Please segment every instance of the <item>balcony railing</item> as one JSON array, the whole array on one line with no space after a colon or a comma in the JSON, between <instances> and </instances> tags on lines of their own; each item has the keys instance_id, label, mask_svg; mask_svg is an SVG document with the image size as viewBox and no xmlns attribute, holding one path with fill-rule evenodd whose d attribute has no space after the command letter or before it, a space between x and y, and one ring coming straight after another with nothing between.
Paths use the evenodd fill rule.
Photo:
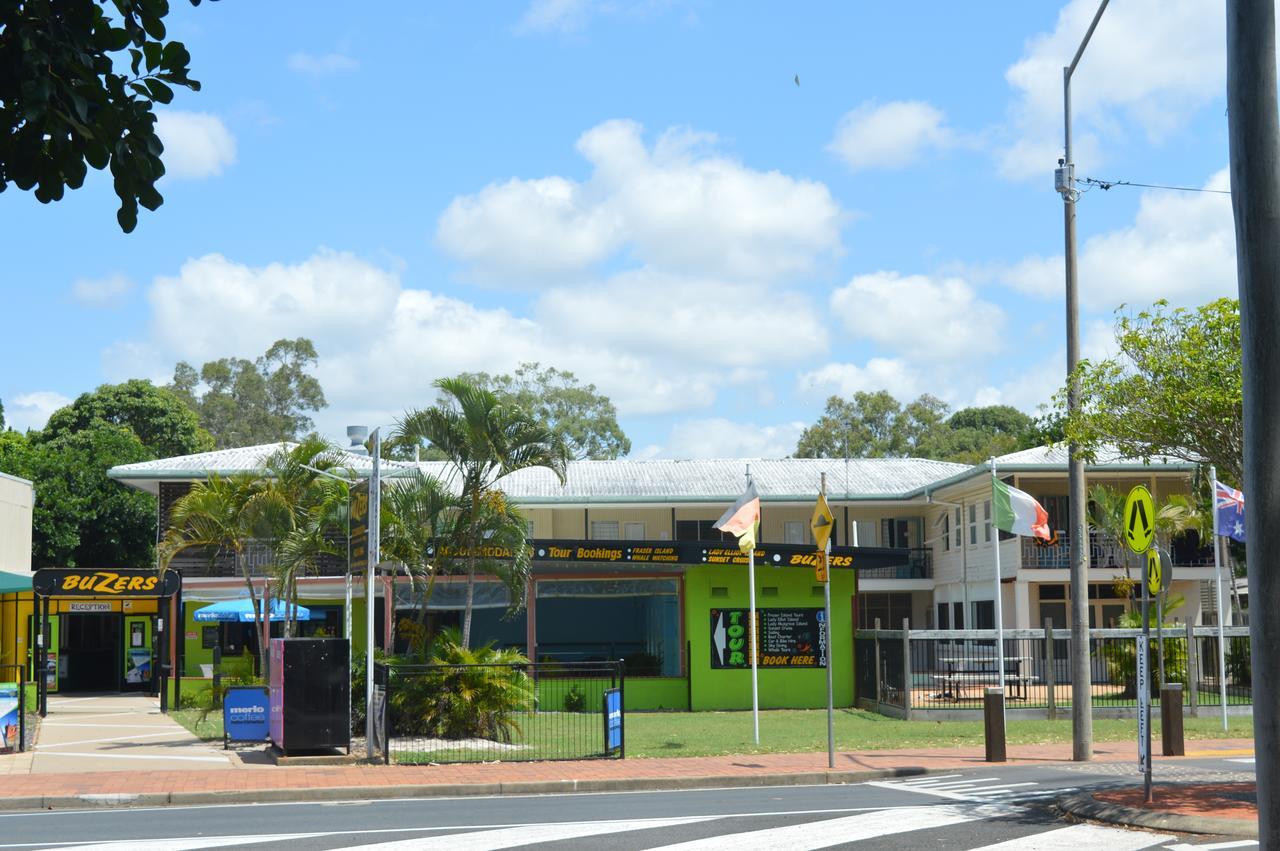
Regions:
<instances>
[{"instance_id":1,"label":"balcony railing","mask_svg":"<svg viewBox=\"0 0 1280 851\"><path fill-rule=\"evenodd\" d=\"M859 579L927 579L932 577L931 550L927 548L904 549L898 551L902 556L902 564L888 565L866 568L857 569ZM878 554L885 551L877 550Z\"/></svg>"},{"instance_id":2,"label":"balcony railing","mask_svg":"<svg viewBox=\"0 0 1280 851\"><path fill-rule=\"evenodd\" d=\"M1049 542L1027 537L1021 537L1021 566L1025 568L1047 568L1068 569L1070 565L1070 534L1059 530ZM1089 563L1092 568L1124 569L1126 565L1135 566L1135 557L1124 543L1110 534L1095 531L1089 533ZM1174 566L1196 566L1213 565L1212 549L1180 544L1174 544L1172 555Z\"/></svg>"},{"instance_id":3,"label":"balcony railing","mask_svg":"<svg viewBox=\"0 0 1280 851\"><path fill-rule=\"evenodd\" d=\"M199 547L193 547L182 552L172 560L170 566L186 576L195 577L238 577L242 575L231 551ZM270 545L253 540L247 546L242 560L252 577L268 575L270 567L274 562ZM310 571L308 575L331 576L341 576L346 574L346 560L324 556L319 559L315 569Z\"/></svg>"}]
</instances>

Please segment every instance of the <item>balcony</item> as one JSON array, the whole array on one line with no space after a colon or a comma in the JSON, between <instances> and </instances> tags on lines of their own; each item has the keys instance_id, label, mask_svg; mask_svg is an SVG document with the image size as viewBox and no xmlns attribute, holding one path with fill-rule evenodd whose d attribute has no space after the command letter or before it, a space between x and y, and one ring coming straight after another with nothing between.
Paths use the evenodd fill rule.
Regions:
<instances>
[{"instance_id":1,"label":"balcony","mask_svg":"<svg viewBox=\"0 0 1280 851\"><path fill-rule=\"evenodd\" d=\"M875 566L857 567L857 572L860 579L927 579L932 577L931 550L927 548L901 549L856 547L855 566L871 561Z\"/></svg>"},{"instance_id":2,"label":"balcony","mask_svg":"<svg viewBox=\"0 0 1280 851\"><path fill-rule=\"evenodd\" d=\"M1070 569L1070 535L1064 531L1058 531L1050 542L1028 537L1021 537L1021 567L1031 569ZM1137 564L1136 557L1123 542L1109 534L1095 531L1089 533L1089 563L1091 568L1123 570L1126 565L1134 568ZM1174 544L1172 554L1174 566L1204 566L1213 564L1212 548L1200 547L1193 535L1190 541L1182 540Z\"/></svg>"},{"instance_id":3,"label":"balcony","mask_svg":"<svg viewBox=\"0 0 1280 851\"><path fill-rule=\"evenodd\" d=\"M170 567L180 572L183 576L207 578L239 578L243 575L237 567L233 553L226 550L213 550L209 548L193 547L182 552L171 561ZM269 545L263 542L253 541L247 545L243 559L250 575L254 577L270 576L270 567L273 563L272 551ZM308 571L308 575L329 576L344 576L346 572L346 558L322 557L314 570Z\"/></svg>"}]
</instances>

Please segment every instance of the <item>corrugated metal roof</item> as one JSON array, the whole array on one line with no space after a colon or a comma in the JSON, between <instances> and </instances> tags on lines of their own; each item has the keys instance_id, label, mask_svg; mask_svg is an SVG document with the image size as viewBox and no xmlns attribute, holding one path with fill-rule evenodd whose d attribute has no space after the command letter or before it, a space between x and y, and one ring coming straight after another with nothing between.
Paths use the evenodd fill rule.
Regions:
<instances>
[{"instance_id":1,"label":"corrugated metal roof","mask_svg":"<svg viewBox=\"0 0 1280 851\"><path fill-rule=\"evenodd\" d=\"M914 458L856 459L661 459L570 462L563 486L547 468L526 469L505 477L500 486L515 500L525 503L572 504L718 502L732 501L743 491L748 463L759 494L766 501L809 501L818 490L821 474L826 471L828 493L838 499L889 500L919 497L924 489L953 484L984 473L985 467ZM266 444L117 466L107 475L154 492L158 481L200 479L213 472L222 475L255 471L284 444ZM1039 447L998 457L996 466L1010 470L1067 469L1066 447ZM1104 451L1089 469L1187 467L1186 462L1161 457L1148 463ZM371 473L371 458L336 449L340 466L361 477ZM453 478L447 462L422 462L417 465L423 472L446 480ZM383 461L389 475L414 468L411 462Z\"/></svg>"},{"instance_id":2,"label":"corrugated metal roof","mask_svg":"<svg viewBox=\"0 0 1280 851\"><path fill-rule=\"evenodd\" d=\"M293 449L297 443L284 442L225 449L117 466L108 471L108 477L125 480L147 480L200 478L213 473L224 475L257 471L270 456L281 449ZM369 473L373 467L370 457L334 448L330 453L335 457L337 466L358 473ZM412 464L384 459L382 464L389 468L412 468Z\"/></svg>"},{"instance_id":3,"label":"corrugated metal roof","mask_svg":"<svg viewBox=\"0 0 1280 851\"><path fill-rule=\"evenodd\" d=\"M1064 445L1036 447L998 457L996 461L997 467L1006 466L1010 467L1031 466L1065 467L1068 463L1068 448ZM1148 460L1124 456L1116 447L1104 445L1096 450L1094 459L1088 462L1090 467L1120 466L1125 467L1143 466L1148 467L1158 467L1170 465L1190 466L1189 462L1170 456L1155 456Z\"/></svg>"}]
</instances>

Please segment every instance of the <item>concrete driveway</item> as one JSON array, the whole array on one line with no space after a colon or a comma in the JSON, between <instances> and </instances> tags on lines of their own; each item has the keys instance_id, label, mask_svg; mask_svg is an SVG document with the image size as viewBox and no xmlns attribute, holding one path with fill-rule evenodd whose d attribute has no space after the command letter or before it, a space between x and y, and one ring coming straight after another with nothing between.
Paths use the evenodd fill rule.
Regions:
<instances>
[{"instance_id":1,"label":"concrete driveway","mask_svg":"<svg viewBox=\"0 0 1280 851\"><path fill-rule=\"evenodd\" d=\"M181 725L160 713L157 699L137 694L96 696L49 696L48 715L42 722L34 750L16 758L10 772L21 773L21 763L29 761L28 773L59 773L89 771L161 771L203 769L218 770L244 766L232 753L197 738Z\"/></svg>"}]
</instances>

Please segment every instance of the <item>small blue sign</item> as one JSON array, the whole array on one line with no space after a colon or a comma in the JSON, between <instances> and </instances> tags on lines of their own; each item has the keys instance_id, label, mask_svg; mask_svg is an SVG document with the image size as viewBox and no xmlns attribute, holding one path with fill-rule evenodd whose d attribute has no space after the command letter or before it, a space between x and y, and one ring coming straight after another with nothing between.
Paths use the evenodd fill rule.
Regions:
<instances>
[{"instance_id":1,"label":"small blue sign","mask_svg":"<svg viewBox=\"0 0 1280 851\"><path fill-rule=\"evenodd\" d=\"M615 688L604 690L604 705L606 732L606 751L612 751L622 747L623 725L622 696L621 690Z\"/></svg>"},{"instance_id":2,"label":"small blue sign","mask_svg":"<svg viewBox=\"0 0 1280 851\"><path fill-rule=\"evenodd\" d=\"M246 686L229 687L225 694L223 710L224 732L224 747L229 742L235 741L248 742L264 742L268 736L268 691L266 687Z\"/></svg>"}]
</instances>

